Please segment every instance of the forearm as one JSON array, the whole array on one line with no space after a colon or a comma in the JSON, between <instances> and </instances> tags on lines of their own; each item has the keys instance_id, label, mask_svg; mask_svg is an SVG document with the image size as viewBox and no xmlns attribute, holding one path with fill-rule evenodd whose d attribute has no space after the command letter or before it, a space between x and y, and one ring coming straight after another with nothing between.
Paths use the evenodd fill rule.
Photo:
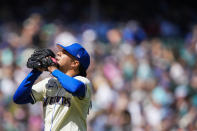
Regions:
<instances>
[{"instance_id":1,"label":"forearm","mask_svg":"<svg viewBox=\"0 0 197 131\"><path fill-rule=\"evenodd\" d=\"M83 82L80 81L75 79L72 77L71 77L56 69L56 71L55 69L52 73L52 75L56 77L64 89L76 96L83 97L84 97L85 93L85 88L86 88Z\"/></svg>"},{"instance_id":2,"label":"forearm","mask_svg":"<svg viewBox=\"0 0 197 131\"><path fill-rule=\"evenodd\" d=\"M40 75L43 72L34 69L34 70L31 71L28 75L22 82L17 89L13 97L13 101L17 104L20 104L33 103L33 101L31 95L31 88L36 80Z\"/></svg>"}]
</instances>

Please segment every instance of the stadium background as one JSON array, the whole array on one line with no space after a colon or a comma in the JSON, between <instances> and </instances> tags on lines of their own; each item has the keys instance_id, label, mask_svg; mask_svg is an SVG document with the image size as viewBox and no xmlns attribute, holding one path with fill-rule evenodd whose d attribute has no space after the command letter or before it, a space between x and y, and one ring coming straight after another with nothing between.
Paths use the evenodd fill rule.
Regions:
<instances>
[{"instance_id":1,"label":"stadium background","mask_svg":"<svg viewBox=\"0 0 197 131\"><path fill-rule=\"evenodd\" d=\"M91 55L91 65L88 71L88 77L92 80L93 86L93 106L88 117L88 131L124 131L131 130L135 131L162 130L193 130L197 129L197 66L196 62L197 48L197 10L194 3L189 1L185 2L176 0L172 1L168 0L162 0L114 1L110 0L106 1L92 0L75 1L51 0L36 1L18 0L1 0L0 3L0 131L39 131L43 130L42 112L42 107L41 103L33 105L25 105L19 106L13 103L12 98L14 91L30 70L26 68L26 60L35 48L50 48L56 50L55 45L56 42L62 42L66 45L73 42L78 42L83 44L87 49ZM43 73L38 81L50 74Z\"/></svg>"}]
</instances>

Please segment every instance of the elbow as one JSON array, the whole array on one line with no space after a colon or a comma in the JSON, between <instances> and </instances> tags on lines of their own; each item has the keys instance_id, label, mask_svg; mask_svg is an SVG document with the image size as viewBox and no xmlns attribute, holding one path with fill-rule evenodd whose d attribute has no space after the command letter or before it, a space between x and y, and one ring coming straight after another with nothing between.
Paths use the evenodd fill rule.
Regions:
<instances>
[{"instance_id":1,"label":"elbow","mask_svg":"<svg viewBox=\"0 0 197 131\"><path fill-rule=\"evenodd\" d=\"M20 104L19 98L15 95L13 97L13 102L16 104Z\"/></svg>"},{"instance_id":2,"label":"elbow","mask_svg":"<svg viewBox=\"0 0 197 131\"><path fill-rule=\"evenodd\" d=\"M16 104L18 104L18 101L16 97L14 95L13 100L13 102Z\"/></svg>"},{"instance_id":3,"label":"elbow","mask_svg":"<svg viewBox=\"0 0 197 131\"><path fill-rule=\"evenodd\" d=\"M77 96L84 97L85 91L85 85L82 83L80 83L76 85L76 88L74 88L73 93L73 94Z\"/></svg>"},{"instance_id":4,"label":"elbow","mask_svg":"<svg viewBox=\"0 0 197 131\"><path fill-rule=\"evenodd\" d=\"M76 84L74 88L71 89L73 89L72 92L73 93L75 94L83 88L84 84L80 82L81 83Z\"/></svg>"}]
</instances>

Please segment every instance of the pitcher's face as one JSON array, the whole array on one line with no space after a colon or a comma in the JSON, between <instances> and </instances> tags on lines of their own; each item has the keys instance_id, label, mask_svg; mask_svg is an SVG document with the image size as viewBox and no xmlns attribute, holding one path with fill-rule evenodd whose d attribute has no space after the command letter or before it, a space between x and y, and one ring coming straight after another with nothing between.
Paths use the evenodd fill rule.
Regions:
<instances>
[{"instance_id":1,"label":"pitcher's face","mask_svg":"<svg viewBox=\"0 0 197 131\"><path fill-rule=\"evenodd\" d=\"M75 68L79 65L79 61L77 60L70 54L66 51L62 49L63 50L61 50L58 52L57 53L56 59L59 66L60 70L63 69L65 71L67 71Z\"/></svg>"}]
</instances>

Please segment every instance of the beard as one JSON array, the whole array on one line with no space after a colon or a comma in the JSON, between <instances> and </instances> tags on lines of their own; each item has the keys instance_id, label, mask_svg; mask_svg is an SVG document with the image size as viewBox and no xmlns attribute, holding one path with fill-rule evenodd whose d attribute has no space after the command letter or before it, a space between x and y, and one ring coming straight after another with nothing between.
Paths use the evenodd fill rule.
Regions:
<instances>
[{"instance_id":1,"label":"beard","mask_svg":"<svg viewBox=\"0 0 197 131\"><path fill-rule=\"evenodd\" d=\"M69 70L68 66L63 65L62 67L59 63L58 65L58 69L62 72L67 73L68 69Z\"/></svg>"}]
</instances>

